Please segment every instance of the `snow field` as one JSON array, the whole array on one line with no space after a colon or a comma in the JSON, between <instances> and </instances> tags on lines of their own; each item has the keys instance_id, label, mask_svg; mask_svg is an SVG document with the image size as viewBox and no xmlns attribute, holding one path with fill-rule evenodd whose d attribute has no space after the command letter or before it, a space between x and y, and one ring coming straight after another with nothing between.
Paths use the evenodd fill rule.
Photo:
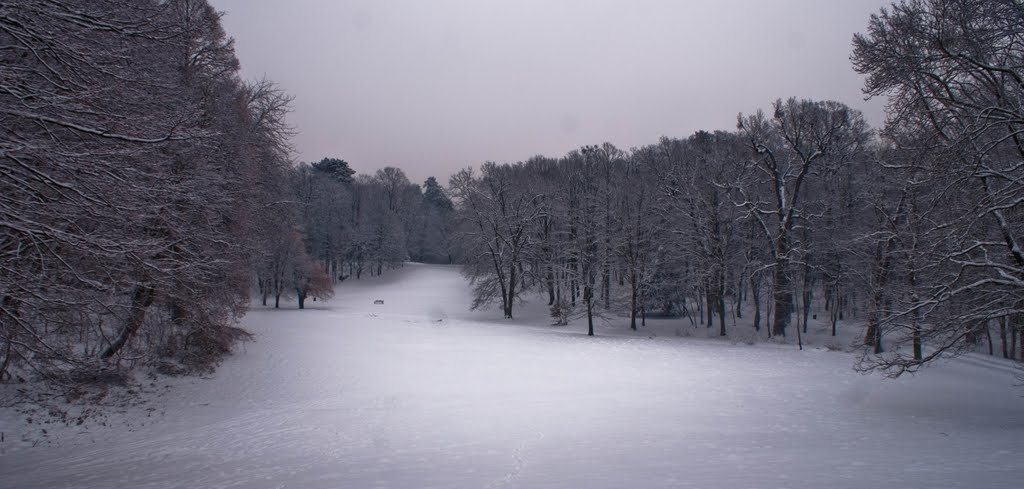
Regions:
<instances>
[{"instance_id":1,"label":"snow field","mask_svg":"<svg viewBox=\"0 0 1024 489\"><path fill-rule=\"evenodd\" d=\"M90 426L85 433L69 428L59 434L59 447L12 448L0 457L0 487L392 488L505 487L597 488L644 487L810 488L831 487L1018 487L1024 465L1024 391L1016 387L1012 369L986 358L949 362L920 375L895 381L853 373L851 355L817 348L798 352L789 345L747 344L661 334L690 323L680 320L649 321L649 329L633 335L620 317L599 328L600 337L586 338L584 326L549 327L542 305L527 305L518 319L504 322L497 311L468 312L469 289L453 267L409 265L385 276L341 283L332 302L307 302L308 310L254 308L242 324L258 336L209 378L170 379L171 388L152 398L153 418L134 420L131 430ZM16 422L7 409L0 416L6 427Z\"/></svg>"}]
</instances>

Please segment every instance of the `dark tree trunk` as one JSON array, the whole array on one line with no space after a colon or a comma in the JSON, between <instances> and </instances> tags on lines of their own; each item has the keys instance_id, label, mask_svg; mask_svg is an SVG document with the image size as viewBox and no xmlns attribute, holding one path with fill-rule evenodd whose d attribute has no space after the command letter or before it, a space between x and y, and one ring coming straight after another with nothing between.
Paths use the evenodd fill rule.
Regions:
<instances>
[{"instance_id":1,"label":"dark tree trunk","mask_svg":"<svg viewBox=\"0 0 1024 489\"><path fill-rule=\"evenodd\" d=\"M755 331L760 331L761 315L760 290L759 284L752 275L750 280L751 284L751 293L750 297L754 305L755 310L754 313L753 324Z\"/></svg>"},{"instance_id":2,"label":"dark tree trunk","mask_svg":"<svg viewBox=\"0 0 1024 489\"><path fill-rule=\"evenodd\" d=\"M882 331L881 326L877 325L874 329L874 337L871 339L873 340L874 352L875 354L879 354L883 352L882 343Z\"/></svg>"},{"instance_id":3,"label":"dark tree trunk","mask_svg":"<svg viewBox=\"0 0 1024 489\"><path fill-rule=\"evenodd\" d=\"M803 311L802 309L803 317L803 330L806 334L808 330L808 321L810 310L810 305L813 298L813 294L810 288L812 286L808 283L803 293Z\"/></svg>"},{"instance_id":4,"label":"dark tree trunk","mask_svg":"<svg viewBox=\"0 0 1024 489\"><path fill-rule=\"evenodd\" d=\"M283 284L282 284L280 279L274 278L274 296L275 300L274 307L275 309L279 308L280 301L280 297L282 292L282 288Z\"/></svg>"},{"instance_id":5,"label":"dark tree trunk","mask_svg":"<svg viewBox=\"0 0 1024 489\"><path fill-rule=\"evenodd\" d=\"M554 274L552 270L552 266L548 265L546 268L546 281L549 298L549 306L551 306L556 302L555 285Z\"/></svg>"},{"instance_id":6,"label":"dark tree trunk","mask_svg":"<svg viewBox=\"0 0 1024 489\"><path fill-rule=\"evenodd\" d=\"M502 305L503 314L505 318L508 318L508 312L510 308L508 301L509 294L503 269L497 255L492 247L490 250L491 256L501 291Z\"/></svg>"},{"instance_id":7,"label":"dark tree trunk","mask_svg":"<svg viewBox=\"0 0 1024 489\"><path fill-rule=\"evenodd\" d=\"M988 344L988 348L990 356L994 356L994 349L993 340L991 332L991 323L987 320L985 330Z\"/></svg>"},{"instance_id":8,"label":"dark tree trunk","mask_svg":"<svg viewBox=\"0 0 1024 489\"><path fill-rule=\"evenodd\" d=\"M3 381L5 377L12 378L12 374L6 373L11 360L11 353L14 336L14 329L10 328L5 339L4 354L2 362L0 362L0 381Z\"/></svg>"},{"instance_id":9,"label":"dark tree trunk","mask_svg":"<svg viewBox=\"0 0 1024 489\"><path fill-rule=\"evenodd\" d=\"M800 328L797 328L797 329L798 349L802 351L802 347L803 345L802 340L802 336Z\"/></svg>"},{"instance_id":10,"label":"dark tree trunk","mask_svg":"<svg viewBox=\"0 0 1024 489\"><path fill-rule=\"evenodd\" d=\"M706 327L710 329L713 325L713 321L715 306L715 302L713 297L713 293L710 286L705 288L705 299L707 319Z\"/></svg>"},{"instance_id":11,"label":"dark tree trunk","mask_svg":"<svg viewBox=\"0 0 1024 489\"><path fill-rule=\"evenodd\" d=\"M878 317L880 313L879 311L881 299L881 292L876 292L874 296L874 303L872 312L869 314L867 328L864 339L864 345L873 345L879 333Z\"/></svg>"},{"instance_id":12,"label":"dark tree trunk","mask_svg":"<svg viewBox=\"0 0 1024 489\"><path fill-rule=\"evenodd\" d=\"M1000 320L1000 335L1002 354L1003 358L1009 358L1008 347L1007 340L1008 342L1007 333L1007 317L1003 316Z\"/></svg>"},{"instance_id":13,"label":"dark tree trunk","mask_svg":"<svg viewBox=\"0 0 1024 489\"><path fill-rule=\"evenodd\" d=\"M792 298L792 294L789 289L789 280L785 269L786 262L782 259L777 259L774 268L773 304L774 314L772 330L773 335L777 335L786 336L786 332L791 320Z\"/></svg>"},{"instance_id":14,"label":"dark tree trunk","mask_svg":"<svg viewBox=\"0 0 1024 489\"><path fill-rule=\"evenodd\" d=\"M7 322L7 327L2 328L6 330L3 360L0 364L0 382L4 379L5 375L11 379L11 374L7 373L7 369L10 364L12 355L12 348L14 340L17 323L21 321L18 303L13 297L5 296L2 301L3 308L0 312L0 326Z\"/></svg>"},{"instance_id":15,"label":"dark tree trunk","mask_svg":"<svg viewBox=\"0 0 1024 489\"><path fill-rule=\"evenodd\" d=\"M720 336L727 336L726 327L726 313L724 294L719 294L717 300L718 304L718 308L720 329Z\"/></svg>"},{"instance_id":16,"label":"dark tree trunk","mask_svg":"<svg viewBox=\"0 0 1024 489\"><path fill-rule=\"evenodd\" d=\"M117 339L101 354L101 358L107 359L117 354L141 327L144 322L147 308L152 304L155 295L155 291L151 286L145 285L138 285L133 294L131 308L127 319Z\"/></svg>"},{"instance_id":17,"label":"dark tree trunk","mask_svg":"<svg viewBox=\"0 0 1024 489\"><path fill-rule=\"evenodd\" d=\"M834 338L837 334L837 327L838 311L833 302L833 307L829 311L831 322L832 329L831 333ZM830 296L834 297L838 295L838 290L831 292ZM830 292L832 288L829 288Z\"/></svg>"},{"instance_id":18,"label":"dark tree trunk","mask_svg":"<svg viewBox=\"0 0 1024 489\"><path fill-rule=\"evenodd\" d=\"M1014 316L1012 320L1009 324L1010 332L1010 349L1009 356L1012 360L1017 358L1017 349L1016 345L1019 336L1021 344L1020 351L1023 361L1024 359L1024 334L1018 334L1018 328L1020 327L1019 316Z\"/></svg>"},{"instance_id":19,"label":"dark tree trunk","mask_svg":"<svg viewBox=\"0 0 1024 489\"><path fill-rule=\"evenodd\" d=\"M743 281L741 278L736 285L735 292L735 308L736 317L742 319L742 306L743 298L745 287L743 287Z\"/></svg>"},{"instance_id":20,"label":"dark tree trunk","mask_svg":"<svg viewBox=\"0 0 1024 489\"><path fill-rule=\"evenodd\" d=\"M1024 361L1024 334L1019 334L1020 342L1021 361Z\"/></svg>"},{"instance_id":21,"label":"dark tree trunk","mask_svg":"<svg viewBox=\"0 0 1024 489\"><path fill-rule=\"evenodd\" d=\"M610 306L610 271L607 263L604 267L602 274L602 296L604 303L604 308L609 310Z\"/></svg>"},{"instance_id":22,"label":"dark tree trunk","mask_svg":"<svg viewBox=\"0 0 1024 489\"><path fill-rule=\"evenodd\" d=\"M588 336L594 336L593 319L592 315L592 311L593 293L591 285L584 285L583 300L586 306L587 313L588 327Z\"/></svg>"},{"instance_id":23,"label":"dark tree trunk","mask_svg":"<svg viewBox=\"0 0 1024 489\"><path fill-rule=\"evenodd\" d=\"M913 355L915 361L921 361L923 357L922 350L922 345L920 332L915 323L915 325L912 333Z\"/></svg>"},{"instance_id":24,"label":"dark tree trunk","mask_svg":"<svg viewBox=\"0 0 1024 489\"><path fill-rule=\"evenodd\" d=\"M703 291L698 291L698 295L695 299L697 307L698 316L700 320L700 324L703 325L704 323L704 308L703 303L704 305Z\"/></svg>"},{"instance_id":25,"label":"dark tree trunk","mask_svg":"<svg viewBox=\"0 0 1024 489\"><path fill-rule=\"evenodd\" d=\"M630 310L631 320L631 329L635 331L637 330L636 320L637 312L637 294L638 296L637 277L635 271L631 271L630 274L631 300Z\"/></svg>"},{"instance_id":26,"label":"dark tree trunk","mask_svg":"<svg viewBox=\"0 0 1024 489\"><path fill-rule=\"evenodd\" d=\"M258 287L262 305L266 307L266 303L268 292L269 283L261 277L258 277Z\"/></svg>"},{"instance_id":27,"label":"dark tree trunk","mask_svg":"<svg viewBox=\"0 0 1024 489\"><path fill-rule=\"evenodd\" d=\"M508 291L507 299L505 302L506 305L504 313L505 318L509 319L513 319L513 306L515 295L515 290L517 283L517 267L514 262L510 267Z\"/></svg>"}]
</instances>

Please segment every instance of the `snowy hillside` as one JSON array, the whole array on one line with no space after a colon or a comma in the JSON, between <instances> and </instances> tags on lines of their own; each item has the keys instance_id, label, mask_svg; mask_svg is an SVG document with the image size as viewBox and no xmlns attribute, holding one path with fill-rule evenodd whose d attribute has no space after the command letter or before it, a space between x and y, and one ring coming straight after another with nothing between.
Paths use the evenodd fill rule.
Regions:
<instances>
[{"instance_id":1,"label":"snowy hillside","mask_svg":"<svg viewBox=\"0 0 1024 489\"><path fill-rule=\"evenodd\" d=\"M146 407L106 427L91 423L54 430L50 442L31 449L18 436L32 430L14 410L0 410L0 428L7 434L0 460L0 488L116 487L267 488L468 488L777 487L781 488L1018 487L1024 466L1024 390L1014 387L1014 370L982 358L953 361L896 381L853 373L851 355L816 347L800 352L791 347L628 332L624 322L606 325L591 339L580 326L549 327L540 307L526 307L524 317L504 322L497 311L468 312L470 293L455 268L409 264L382 277L342 283L331 302L307 302L307 310L253 308L242 324L258 336L210 377L162 380ZM666 319L656 327L672 330Z\"/></svg>"}]
</instances>

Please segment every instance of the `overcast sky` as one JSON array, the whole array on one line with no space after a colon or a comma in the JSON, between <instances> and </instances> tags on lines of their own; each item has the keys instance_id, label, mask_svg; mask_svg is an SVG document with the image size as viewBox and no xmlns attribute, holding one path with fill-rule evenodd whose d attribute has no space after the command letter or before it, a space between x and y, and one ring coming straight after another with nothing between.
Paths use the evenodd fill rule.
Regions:
<instances>
[{"instance_id":1,"label":"overcast sky","mask_svg":"<svg viewBox=\"0 0 1024 489\"><path fill-rule=\"evenodd\" d=\"M298 161L316 161L326 156L344 158L359 173L371 173L383 166L400 166L415 184L434 174L443 184L455 170L487 161L516 162L537 154L560 156L582 145L610 142L623 149L656 142L660 136L685 137L697 130L734 129L737 113L767 108L774 99L790 97L837 100L864 111L873 126L882 124L882 101L863 102L861 77L852 70L849 58L852 35L865 29L869 15L890 2L883 0L734 0L532 1L436 0L432 1L246 0L210 0L214 7L225 12L224 27L234 39L245 78L268 76L296 98L290 120L298 132L294 140Z\"/></svg>"}]
</instances>

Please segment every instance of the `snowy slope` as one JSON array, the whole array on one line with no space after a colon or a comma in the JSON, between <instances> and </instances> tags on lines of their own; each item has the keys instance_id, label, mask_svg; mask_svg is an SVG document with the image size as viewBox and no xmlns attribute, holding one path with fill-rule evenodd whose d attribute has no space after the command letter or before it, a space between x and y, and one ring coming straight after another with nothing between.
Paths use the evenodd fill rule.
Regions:
<instances>
[{"instance_id":1,"label":"snowy slope","mask_svg":"<svg viewBox=\"0 0 1024 489\"><path fill-rule=\"evenodd\" d=\"M624 330L624 322L603 326L604 335L588 339L582 327L548 328L540 307L526 308L522 319L503 321L496 312L468 312L469 291L454 268L410 264L384 277L343 283L330 303L312 302L309 311L254 308L243 324L258 337L207 379L171 379L172 387L151 401L153 417L135 420L130 429L96 427L62 432L56 446L29 448L8 447L0 457L0 488L117 487L360 488L493 487L611 488L632 487L757 488L1018 487L1024 470L1024 399L1011 370L985 361L956 361L898 381L854 373L850 354L690 338L606 333ZM16 422L9 410L0 414L4 427Z\"/></svg>"}]
</instances>

